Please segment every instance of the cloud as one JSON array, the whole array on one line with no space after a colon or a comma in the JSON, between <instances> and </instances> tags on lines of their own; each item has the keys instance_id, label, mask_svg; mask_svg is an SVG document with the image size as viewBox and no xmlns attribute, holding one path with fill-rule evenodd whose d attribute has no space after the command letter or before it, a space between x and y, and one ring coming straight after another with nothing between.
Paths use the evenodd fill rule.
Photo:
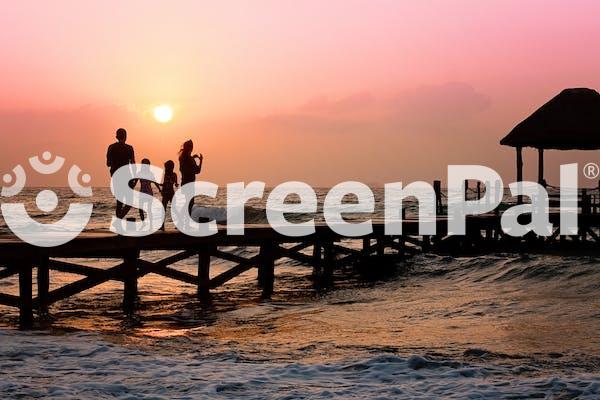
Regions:
<instances>
[{"instance_id":1,"label":"cloud","mask_svg":"<svg viewBox=\"0 0 600 400\"><path fill-rule=\"evenodd\" d=\"M401 92L388 101L393 110L399 115L406 117L411 115L444 119L459 119L466 118L486 110L490 105L490 99L486 96L478 92L471 86L465 83L453 82L441 85L433 86L423 86Z\"/></svg>"},{"instance_id":2,"label":"cloud","mask_svg":"<svg viewBox=\"0 0 600 400\"><path fill-rule=\"evenodd\" d=\"M430 133L441 132L448 127L456 127L467 122L471 118L489 108L491 103L488 97L480 93L467 83L451 82L445 84L424 86L402 90L390 96L376 96L369 92L360 92L336 99L331 99L325 96L314 98L289 113L272 114L259 120L265 130L287 132L319 133L352 132L368 128L387 131L396 129L424 130Z\"/></svg>"},{"instance_id":3,"label":"cloud","mask_svg":"<svg viewBox=\"0 0 600 400\"><path fill-rule=\"evenodd\" d=\"M370 92L359 92L336 100L332 100L325 96L316 97L310 100L303 105L299 107L299 111L310 113L317 113L340 114L352 112L360 112L376 104L376 99Z\"/></svg>"}]
</instances>

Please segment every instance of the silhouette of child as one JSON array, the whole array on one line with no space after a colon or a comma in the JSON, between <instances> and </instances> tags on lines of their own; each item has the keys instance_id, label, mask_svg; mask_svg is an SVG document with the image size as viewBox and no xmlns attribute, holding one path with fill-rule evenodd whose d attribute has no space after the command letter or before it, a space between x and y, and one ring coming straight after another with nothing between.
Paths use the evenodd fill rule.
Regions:
<instances>
[{"instance_id":1,"label":"silhouette of child","mask_svg":"<svg viewBox=\"0 0 600 400\"><path fill-rule=\"evenodd\" d=\"M159 193L162 191L160 185L152 180L152 174L149 167L151 164L150 159L144 158L141 162L143 166L142 167L141 174L149 179L139 178L140 186L140 192L152 196L154 196L152 185L153 183L155 185ZM140 218L143 222L145 218L143 209L145 204L147 204L147 209L150 210L150 201L143 200L142 204L142 208L139 209L140 214Z\"/></svg>"},{"instance_id":2,"label":"silhouette of child","mask_svg":"<svg viewBox=\"0 0 600 400\"><path fill-rule=\"evenodd\" d=\"M172 160L168 160L170 161L165 162L164 167L165 170L164 175L161 194L162 194L162 204L166 211L168 205L172 200L175 192L175 188L179 186L178 181L177 174L174 172L175 164ZM162 228L164 232L165 228L164 222Z\"/></svg>"}]
</instances>

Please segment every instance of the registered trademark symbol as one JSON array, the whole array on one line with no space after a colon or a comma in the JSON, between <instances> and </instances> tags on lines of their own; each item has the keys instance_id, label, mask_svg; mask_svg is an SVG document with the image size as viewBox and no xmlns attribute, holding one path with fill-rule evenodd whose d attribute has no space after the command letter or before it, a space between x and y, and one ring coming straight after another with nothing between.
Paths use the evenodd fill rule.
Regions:
<instances>
[{"instance_id":1,"label":"registered trademark symbol","mask_svg":"<svg viewBox=\"0 0 600 400\"><path fill-rule=\"evenodd\" d=\"M591 179L595 179L596 177L597 179L600 174L600 167L595 163L590 163L592 162L585 164L583 168L583 172L586 178Z\"/></svg>"}]
</instances>

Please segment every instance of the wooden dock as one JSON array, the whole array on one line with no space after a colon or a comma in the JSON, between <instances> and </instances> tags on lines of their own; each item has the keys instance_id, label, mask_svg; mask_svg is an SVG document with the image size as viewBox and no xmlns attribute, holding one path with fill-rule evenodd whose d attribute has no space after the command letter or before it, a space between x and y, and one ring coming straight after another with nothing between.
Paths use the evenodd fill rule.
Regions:
<instances>
[{"instance_id":1,"label":"wooden dock","mask_svg":"<svg viewBox=\"0 0 600 400\"><path fill-rule=\"evenodd\" d=\"M0 304L19 308L21 329L32 328L35 310L39 316L47 314L50 305L109 281L123 282L123 312L134 313L138 296L138 279L147 274L155 274L197 286L198 299L209 302L211 290L252 269L257 269L257 279L265 298L270 297L274 290L275 262L281 258L288 258L313 267L314 280L324 287L332 284L335 270L354 265L379 268L383 259L400 259L424 252L451 254L474 254L491 252L540 251L562 251L566 249L587 250L597 253L600 248L600 214L579 215L580 233L566 238L558 235L559 215L550 215L556 231L551 237L539 237L532 235L516 238L505 235L500 228L500 216L495 214L467 217L467 234L463 236L448 236L446 218L437 218L437 234L433 236L418 236L418 220L404 220L402 236L385 236L383 223L373 223L373 234L359 238L346 238L335 233L326 225L317 225L314 235L298 238L283 236L267 225L246 225L244 235L228 236L225 227L221 226L218 233L209 237L195 238L176 232L164 232L141 238L127 238L104 232L87 232L65 245L53 248L38 248L22 242L14 237L0 237L0 280L19 274L19 295L0 294ZM50 270L81 275L80 279L50 291ZM120 263L109 268L98 268L67 261L74 259L119 259ZM197 257L197 275L173 269L172 264L192 257ZM211 259L220 259L235 263L229 270L210 278ZM140 251L167 250L174 253L160 260L151 263L140 258ZM233 246L259 249L256 256L244 257L224 250ZM37 268L37 293L33 293L33 268ZM361 241L361 245L348 246L349 239Z\"/></svg>"}]
</instances>

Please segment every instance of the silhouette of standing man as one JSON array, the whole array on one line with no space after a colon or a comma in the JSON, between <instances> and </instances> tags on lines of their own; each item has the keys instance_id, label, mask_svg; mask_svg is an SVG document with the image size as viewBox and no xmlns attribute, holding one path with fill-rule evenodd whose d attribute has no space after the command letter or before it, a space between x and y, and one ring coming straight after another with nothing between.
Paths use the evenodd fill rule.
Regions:
<instances>
[{"instance_id":1,"label":"silhouette of standing man","mask_svg":"<svg viewBox=\"0 0 600 400\"><path fill-rule=\"evenodd\" d=\"M107 165L110 169L111 178L119 168L126 165L135 163L135 159L134 150L132 146L125 143L127 139L127 133L125 129L119 128L116 133L117 142L110 145L107 151ZM125 205L117 200L116 213L117 218L124 218L130 209L131 207Z\"/></svg>"}]
</instances>

